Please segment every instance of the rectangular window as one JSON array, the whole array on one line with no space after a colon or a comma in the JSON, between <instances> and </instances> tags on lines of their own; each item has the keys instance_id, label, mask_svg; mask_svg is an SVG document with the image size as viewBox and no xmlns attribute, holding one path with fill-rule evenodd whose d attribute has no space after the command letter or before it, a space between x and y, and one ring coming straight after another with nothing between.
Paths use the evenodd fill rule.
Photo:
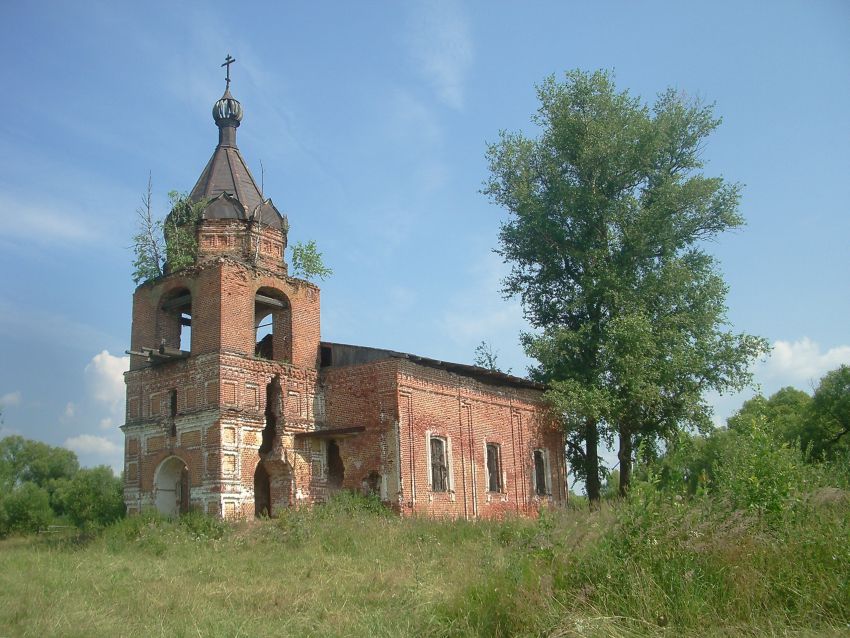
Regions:
<instances>
[{"instance_id":1,"label":"rectangular window","mask_svg":"<svg viewBox=\"0 0 850 638\"><path fill-rule=\"evenodd\" d=\"M446 452L446 440L435 437L431 437L430 442L431 470L431 490L437 492L446 492L448 489L448 466Z\"/></svg>"},{"instance_id":2,"label":"rectangular window","mask_svg":"<svg viewBox=\"0 0 850 638\"><path fill-rule=\"evenodd\" d=\"M545 496L547 493L546 468L545 456L543 450L534 450L534 467L535 491L538 496Z\"/></svg>"},{"instance_id":3,"label":"rectangular window","mask_svg":"<svg viewBox=\"0 0 850 638\"><path fill-rule=\"evenodd\" d=\"M488 491L493 492L501 492L503 487L502 482L501 459L500 448L499 444L489 443L486 446L486 463L488 478Z\"/></svg>"}]
</instances>

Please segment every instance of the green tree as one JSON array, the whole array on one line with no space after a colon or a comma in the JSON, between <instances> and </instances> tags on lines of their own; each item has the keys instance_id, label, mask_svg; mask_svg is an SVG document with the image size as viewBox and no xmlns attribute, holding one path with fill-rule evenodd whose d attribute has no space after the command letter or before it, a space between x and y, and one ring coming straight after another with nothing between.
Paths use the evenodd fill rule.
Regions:
<instances>
[{"instance_id":1,"label":"green tree","mask_svg":"<svg viewBox=\"0 0 850 638\"><path fill-rule=\"evenodd\" d=\"M9 489L26 482L30 482L47 490L54 481L72 478L80 468L76 455L71 451L15 435L0 439L0 488Z\"/></svg>"},{"instance_id":2,"label":"green tree","mask_svg":"<svg viewBox=\"0 0 850 638\"><path fill-rule=\"evenodd\" d=\"M318 251L315 240L311 240L306 243L298 242L291 247L291 260L293 271L293 275L310 281L316 277L323 280L327 277L333 274L333 270L324 265L322 257L322 253Z\"/></svg>"},{"instance_id":3,"label":"green tree","mask_svg":"<svg viewBox=\"0 0 850 638\"><path fill-rule=\"evenodd\" d=\"M202 213L207 204L206 200L192 202L187 194L171 190L168 194L171 209L163 225L163 231L165 243L165 262L164 271L173 272L195 264L197 257L197 225L201 218Z\"/></svg>"},{"instance_id":4,"label":"green tree","mask_svg":"<svg viewBox=\"0 0 850 638\"><path fill-rule=\"evenodd\" d=\"M540 107L533 121L541 129L538 139L502 132L500 141L487 148L491 175L484 192L511 214L501 229L498 253L513 267L503 286L504 295L521 297L526 317L535 331L521 336L527 353L540 363L530 371L533 377L549 384L548 399L563 417L569 459L576 473L584 479L591 502L600 497L599 443L619 441L620 491L628 489L636 443L648 450L686 426L709 427L710 409L702 398L705 391L739 389L750 381L749 363L768 348L763 339L726 331L725 285L703 245L723 231L743 224L738 212L739 186L703 175L700 154L706 138L720 123L712 108L669 90L659 96L651 110L627 92L617 92L610 73L571 71L562 83L551 77L538 87Z\"/></svg>"},{"instance_id":5,"label":"green tree","mask_svg":"<svg viewBox=\"0 0 850 638\"><path fill-rule=\"evenodd\" d=\"M142 205L137 209L138 221L137 233L133 237L134 261L133 279L136 284L188 267L195 263L197 256L197 225L207 201L192 202L187 194L176 191L168 192L170 211L164 220L155 218L152 208L152 184L149 176L146 193L142 197Z\"/></svg>"},{"instance_id":6,"label":"green tree","mask_svg":"<svg viewBox=\"0 0 850 638\"><path fill-rule=\"evenodd\" d=\"M801 443L805 451L809 452L814 459L833 459L840 454L850 450L850 366L843 365L823 376L815 390L810 406L811 410L809 415L810 425L801 436Z\"/></svg>"},{"instance_id":7,"label":"green tree","mask_svg":"<svg viewBox=\"0 0 850 638\"><path fill-rule=\"evenodd\" d=\"M56 500L60 502L63 510L74 524L80 527L88 525L104 526L124 516L125 510L123 499L123 487L121 479L115 476L110 468L105 465L89 469L82 469L58 490Z\"/></svg>"}]
</instances>

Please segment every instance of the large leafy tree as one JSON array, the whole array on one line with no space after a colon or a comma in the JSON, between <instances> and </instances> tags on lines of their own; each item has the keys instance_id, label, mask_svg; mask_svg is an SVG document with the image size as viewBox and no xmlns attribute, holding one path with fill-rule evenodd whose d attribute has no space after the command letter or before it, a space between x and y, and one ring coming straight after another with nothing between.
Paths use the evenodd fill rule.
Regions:
<instances>
[{"instance_id":1,"label":"large leafy tree","mask_svg":"<svg viewBox=\"0 0 850 638\"><path fill-rule=\"evenodd\" d=\"M533 120L540 130L538 138L503 132L499 141L489 146L490 177L484 191L511 214L501 228L499 254L513 267L502 288L506 296L520 295L527 320L535 330L522 336L527 353L539 362L531 376L549 384L548 398L564 420L568 457L576 474L584 479L591 502L599 499L601 473L599 445L619 440L620 493L628 489L636 444L647 449L686 426L708 427L710 412L702 393L740 388L750 381L749 363L767 348L763 339L727 331L725 300L727 289L704 245L719 234L744 223L738 212L739 186L702 174L701 153L705 140L720 123L712 108L670 90L660 95L651 109L625 91L617 92L611 73L572 71L561 82L551 77L538 87L540 107Z\"/></svg>"}]
</instances>

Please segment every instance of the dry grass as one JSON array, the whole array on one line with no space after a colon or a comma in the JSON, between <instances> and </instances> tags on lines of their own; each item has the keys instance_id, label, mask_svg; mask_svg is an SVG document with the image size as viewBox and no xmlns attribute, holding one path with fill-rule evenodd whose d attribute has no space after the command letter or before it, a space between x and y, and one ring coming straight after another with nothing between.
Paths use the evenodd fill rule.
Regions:
<instances>
[{"instance_id":1,"label":"dry grass","mask_svg":"<svg viewBox=\"0 0 850 638\"><path fill-rule=\"evenodd\" d=\"M177 523L153 519L128 519L87 541L8 538L0 544L0 636L539 636L784 636L847 635L850 618L850 520L846 504L802 504L770 527L748 517L714 510L706 503L686 506L672 501L633 502L593 513L569 510L545 516L538 522L515 520L475 523L399 519L356 499L346 499L313 511L294 512L280 519L230 527L195 516Z\"/></svg>"}]
</instances>

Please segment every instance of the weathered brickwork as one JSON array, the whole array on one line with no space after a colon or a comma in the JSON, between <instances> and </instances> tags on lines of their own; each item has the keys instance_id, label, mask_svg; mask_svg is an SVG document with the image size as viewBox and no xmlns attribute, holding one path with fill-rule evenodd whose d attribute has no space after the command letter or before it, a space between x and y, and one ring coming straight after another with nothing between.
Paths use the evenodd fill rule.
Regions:
<instances>
[{"instance_id":1,"label":"weathered brickwork","mask_svg":"<svg viewBox=\"0 0 850 638\"><path fill-rule=\"evenodd\" d=\"M338 488L373 493L402 514L462 518L534 515L541 507L566 500L563 440L543 415L540 385L473 367L439 362L406 354L320 342L320 291L315 285L288 276L285 259L287 223L268 200L263 200L235 146L236 110L220 122L220 144L192 194L205 207L195 229L199 253L194 265L140 285L134 293L125 426L125 502L130 513L153 507L171 515L192 509L227 518L239 518L322 502ZM226 155L230 173L219 173L217 161Z\"/></svg>"}]
</instances>

